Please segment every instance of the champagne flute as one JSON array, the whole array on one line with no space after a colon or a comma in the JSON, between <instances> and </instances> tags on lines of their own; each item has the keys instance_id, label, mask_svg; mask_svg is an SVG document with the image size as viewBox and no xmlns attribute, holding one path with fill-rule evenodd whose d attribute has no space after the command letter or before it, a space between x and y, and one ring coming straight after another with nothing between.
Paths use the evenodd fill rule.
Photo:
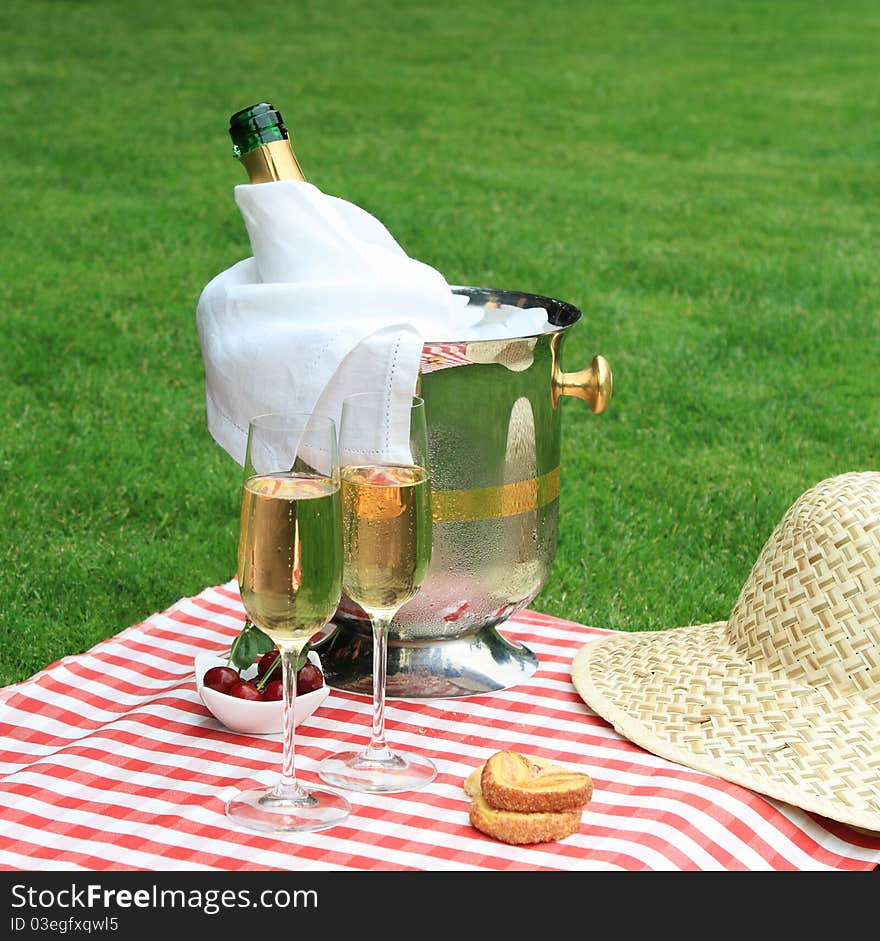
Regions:
<instances>
[{"instance_id":1,"label":"champagne flute","mask_svg":"<svg viewBox=\"0 0 880 941\"><path fill-rule=\"evenodd\" d=\"M226 803L227 817L249 828L264 831L316 831L344 821L351 811L344 796L322 788L305 789L295 776L294 708L296 693L295 665L308 641L330 620L340 600L342 561L338 455L334 421L328 418L298 414L272 413L255 417L249 425L242 496L238 556L238 577L243 605L251 621L274 641L280 651L283 687L283 752L281 774L273 788L242 791Z\"/></svg>"},{"instance_id":2,"label":"champagne flute","mask_svg":"<svg viewBox=\"0 0 880 941\"><path fill-rule=\"evenodd\" d=\"M326 783L353 790L372 792L400 791L421 787L433 780L437 772L433 762L421 756L389 748L385 738L385 695L388 629L395 614L417 591L429 567L432 541L427 436L424 401L417 397L396 408L381 394L362 393L343 400L340 429L343 530L343 589L370 617L373 640L373 708L370 741L365 749L344 751L328 757L319 765L318 774Z\"/></svg>"}]
</instances>

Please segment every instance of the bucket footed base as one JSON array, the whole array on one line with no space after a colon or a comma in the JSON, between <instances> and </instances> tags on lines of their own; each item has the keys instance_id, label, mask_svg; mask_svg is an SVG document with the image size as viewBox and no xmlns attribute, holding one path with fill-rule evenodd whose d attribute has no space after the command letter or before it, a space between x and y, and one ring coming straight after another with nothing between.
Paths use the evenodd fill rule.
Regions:
<instances>
[{"instance_id":1,"label":"bucket footed base","mask_svg":"<svg viewBox=\"0 0 880 941\"><path fill-rule=\"evenodd\" d=\"M538 658L529 648L504 638L494 626L485 626L451 639L408 641L388 637L386 696L392 698L459 698L494 692L515 686L532 676L538 666ZM313 648L320 657L327 685L333 688L372 696L372 636L341 622Z\"/></svg>"}]
</instances>

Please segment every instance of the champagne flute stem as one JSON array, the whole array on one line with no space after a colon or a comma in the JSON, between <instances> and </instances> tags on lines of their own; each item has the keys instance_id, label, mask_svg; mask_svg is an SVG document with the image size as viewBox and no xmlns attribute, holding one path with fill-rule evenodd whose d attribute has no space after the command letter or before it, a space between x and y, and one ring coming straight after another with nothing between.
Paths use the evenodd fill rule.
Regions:
<instances>
[{"instance_id":1,"label":"champagne flute stem","mask_svg":"<svg viewBox=\"0 0 880 941\"><path fill-rule=\"evenodd\" d=\"M387 663L387 641L391 617L376 616L371 619L373 638L373 711L370 743L365 753L365 757L372 760L389 760L393 757L385 739L385 696Z\"/></svg>"},{"instance_id":2,"label":"champagne flute stem","mask_svg":"<svg viewBox=\"0 0 880 941\"><path fill-rule=\"evenodd\" d=\"M275 796L293 800L307 800L307 794L297 781L295 773L295 725L294 718L297 682L295 664L300 652L288 644L280 645L280 655L282 670L283 698L283 722L282 743L283 751L281 776L275 787Z\"/></svg>"}]
</instances>

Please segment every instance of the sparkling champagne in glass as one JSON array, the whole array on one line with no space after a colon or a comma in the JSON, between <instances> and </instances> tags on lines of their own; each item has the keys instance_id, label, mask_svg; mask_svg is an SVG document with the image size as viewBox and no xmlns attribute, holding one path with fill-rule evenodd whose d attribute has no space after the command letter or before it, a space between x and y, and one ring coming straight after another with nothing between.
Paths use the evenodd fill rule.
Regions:
<instances>
[{"instance_id":1,"label":"sparkling champagne in glass","mask_svg":"<svg viewBox=\"0 0 880 941\"><path fill-rule=\"evenodd\" d=\"M334 421L316 416L277 413L258 416L250 422L242 496L238 556L238 578L242 601L250 620L276 643L281 655L283 690L283 752L281 776L273 788L243 791L226 803L227 816L249 828L270 831L304 831L322 829L345 820L351 809L344 797L326 789L305 789L295 776L294 708L296 692L295 665L305 646L329 622L341 598L342 547L338 461Z\"/></svg>"},{"instance_id":2,"label":"sparkling champagne in glass","mask_svg":"<svg viewBox=\"0 0 880 941\"><path fill-rule=\"evenodd\" d=\"M366 749L340 752L322 761L318 773L325 782L348 789L372 792L400 791L421 787L434 779L437 770L429 758L391 748L385 740L385 696L388 629L397 611L415 595L427 572L431 558L432 530L425 405L418 396L398 410L380 394L367 393L348 397L343 403L340 429L343 535L343 589L369 615L373 629L373 710L370 740Z\"/></svg>"}]
</instances>

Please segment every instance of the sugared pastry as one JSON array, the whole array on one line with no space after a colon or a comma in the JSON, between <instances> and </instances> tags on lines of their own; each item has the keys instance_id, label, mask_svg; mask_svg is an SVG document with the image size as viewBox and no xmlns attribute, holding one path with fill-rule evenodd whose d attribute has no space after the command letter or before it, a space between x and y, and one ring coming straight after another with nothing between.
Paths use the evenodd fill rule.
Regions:
<instances>
[{"instance_id":1,"label":"sugared pastry","mask_svg":"<svg viewBox=\"0 0 880 941\"><path fill-rule=\"evenodd\" d=\"M589 774L569 770L544 760L509 751L499 751L487 760L481 772L481 792L491 806L499 809L523 812L550 812L567 811L583 807L592 798L593 784Z\"/></svg>"},{"instance_id":2,"label":"sugared pastry","mask_svg":"<svg viewBox=\"0 0 880 941\"><path fill-rule=\"evenodd\" d=\"M510 844L525 844L557 840L576 832L580 824L583 808L592 797L592 779L586 774L565 769L546 760L502 750L471 772L464 781L464 790L471 799L469 818L472 825L483 833Z\"/></svg>"}]
</instances>

